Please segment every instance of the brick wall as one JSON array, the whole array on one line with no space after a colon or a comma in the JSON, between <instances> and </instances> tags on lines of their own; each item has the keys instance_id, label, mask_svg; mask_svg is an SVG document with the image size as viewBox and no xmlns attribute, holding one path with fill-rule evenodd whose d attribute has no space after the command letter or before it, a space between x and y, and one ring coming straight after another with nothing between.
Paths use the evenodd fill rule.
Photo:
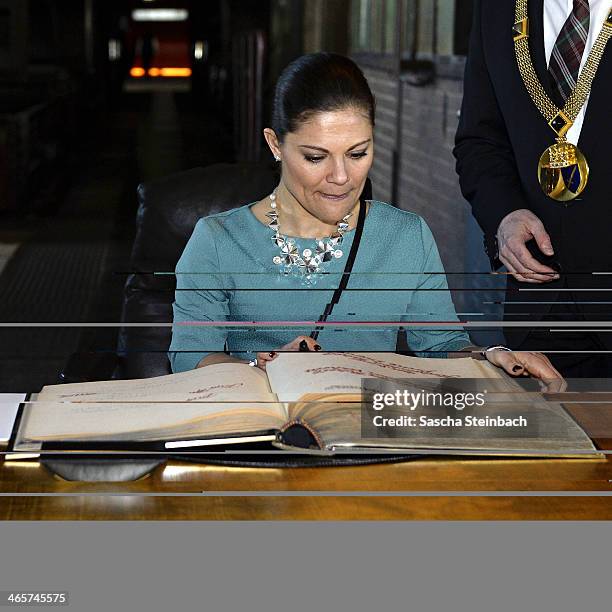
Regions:
<instances>
[{"instance_id":1,"label":"brick wall","mask_svg":"<svg viewBox=\"0 0 612 612\"><path fill-rule=\"evenodd\" d=\"M472 288L480 291L453 291L453 299L459 313L482 313L481 315L467 314L461 318L472 320L489 320L500 316L500 306L486 303L502 299L503 279L489 275L489 264L482 247L482 235L471 215L470 208L461 195L452 152L462 98L461 65L452 66L447 77L442 71L431 85L416 87L402 81L403 108L402 117L401 159L398 201L392 202L392 178L393 152L396 146L397 95L398 87L396 78L391 71L366 65L361 65L377 100L375 136L375 161L370 175L375 198L417 213L427 221L436 239L451 287L457 289ZM493 344L502 340L498 333L476 332L473 336L474 341L484 344Z\"/></svg>"},{"instance_id":2,"label":"brick wall","mask_svg":"<svg viewBox=\"0 0 612 612\"><path fill-rule=\"evenodd\" d=\"M392 175L392 167L393 151L395 147L396 117L396 105L397 85L388 74L381 70L365 69L364 73L376 98L375 153L374 163L370 175L373 186L373 194L376 199L386 202L391 203Z\"/></svg>"},{"instance_id":3,"label":"brick wall","mask_svg":"<svg viewBox=\"0 0 612 612\"><path fill-rule=\"evenodd\" d=\"M376 147L375 160L371 175L375 198L390 202L403 209L416 212L426 219L438 241L441 254L448 271L464 271L465 251L466 219L469 215L469 207L462 198L454 168L452 149L462 95L461 80L439 77L433 85L415 87L402 82L403 103L399 197L398 202L391 202L393 152L396 145L397 93L397 83L393 75L383 70L365 68L364 70L377 101L375 140Z\"/></svg>"}]
</instances>

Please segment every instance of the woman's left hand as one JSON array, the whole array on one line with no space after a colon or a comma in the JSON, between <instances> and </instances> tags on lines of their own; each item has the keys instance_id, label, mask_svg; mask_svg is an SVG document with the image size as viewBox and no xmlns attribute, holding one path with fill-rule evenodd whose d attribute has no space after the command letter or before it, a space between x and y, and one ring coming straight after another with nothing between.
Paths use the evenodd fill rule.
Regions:
<instances>
[{"instance_id":1,"label":"woman's left hand","mask_svg":"<svg viewBox=\"0 0 612 612\"><path fill-rule=\"evenodd\" d=\"M485 356L490 363L505 370L509 374L516 377L521 376L530 376L539 380L543 391L552 392L562 392L566 390L567 385L561 374L557 371L546 356L541 353L533 352L521 352L497 350L485 351Z\"/></svg>"}]
</instances>

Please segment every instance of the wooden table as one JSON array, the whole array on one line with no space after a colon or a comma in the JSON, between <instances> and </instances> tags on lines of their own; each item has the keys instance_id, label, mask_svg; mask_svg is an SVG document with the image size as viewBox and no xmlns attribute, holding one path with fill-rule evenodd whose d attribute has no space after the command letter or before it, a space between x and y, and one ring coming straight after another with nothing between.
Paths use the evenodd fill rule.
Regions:
<instances>
[{"instance_id":1,"label":"wooden table","mask_svg":"<svg viewBox=\"0 0 612 612\"><path fill-rule=\"evenodd\" d=\"M170 461L139 481L128 483L86 483L65 481L53 475L36 461L6 462L0 465L0 519L19 520L340 520L388 520L411 519L423 520L542 519L612 519L612 498L604 494L612 491L612 455L600 458L544 459L511 458L431 457L401 463L329 468L240 468ZM594 440L600 449L612 450L612 421L610 404L572 406L571 411L587 431L607 434ZM608 436L602 423L610 424ZM572 495L571 492L589 492L585 495ZM534 496L519 492L538 492Z\"/></svg>"}]
</instances>

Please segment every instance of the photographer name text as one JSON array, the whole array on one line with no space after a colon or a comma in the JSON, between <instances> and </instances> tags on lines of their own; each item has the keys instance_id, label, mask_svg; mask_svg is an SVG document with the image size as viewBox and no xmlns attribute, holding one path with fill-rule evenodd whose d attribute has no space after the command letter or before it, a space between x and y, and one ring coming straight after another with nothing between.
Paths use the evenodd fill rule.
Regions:
<instances>
[{"instance_id":1,"label":"photographer name text","mask_svg":"<svg viewBox=\"0 0 612 612\"><path fill-rule=\"evenodd\" d=\"M447 410L451 407L460 412L466 408L481 407L485 405L486 391L475 393L453 393L427 392L423 390L419 392L412 392L405 390L397 390L392 393L373 393L372 398L372 408L377 411L392 407L402 407L412 412L420 408L442 408ZM408 414L391 416L376 414L372 419L372 423L376 427L527 427L528 423L525 416L504 417L499 415L448 415L437 417L422 414L417 416Z\"/></svg>"}]
</instances>

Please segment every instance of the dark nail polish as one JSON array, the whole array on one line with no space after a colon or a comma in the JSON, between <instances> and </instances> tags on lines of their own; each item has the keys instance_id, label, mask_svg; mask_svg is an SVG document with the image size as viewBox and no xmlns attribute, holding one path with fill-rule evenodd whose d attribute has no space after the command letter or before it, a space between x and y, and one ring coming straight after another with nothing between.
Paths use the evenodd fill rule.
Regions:
<instances>
[{"instance_id":1,"label":"dark nail polish","mask_svg":"<svg viewBox=\"0 0 612 612\"><path fill-rule=\"evenodd\" d=\"M514 367L513 365L512 371L515 372L515 373L520 371L523 370L523 367L519 365L515 365Z\"/></svg>"},{"instance_id":2,"label":"dark nail polish","mask_svg":"<svg viewBox=\"0 0 612 612\"><path fill-rule=\"evenodd\" d=\"M314 347L315 351L320 351L322 347L318 344L315 344Z\"/></svg>"},{"instance_id":3,"label":"dark nail polish","mask_svg":"<svg viewBox=\"0 0 612 612\"><path fill-rule=\"evenodd\" d=\"M271 358L275 357L276 353L274 352L269 352L269 355Z\"/></svg>"},{"instance_id":4,"label":"dark nail polish","mask_svg":"<svg viewBox=\"0 0 612 612\"><path fill-rule=\"evenodd\" d=\"M306 341L307 340L302 340L299 345L299 350L302 351L309 351L308 345Z\"/></svg>"}]
</instances>

